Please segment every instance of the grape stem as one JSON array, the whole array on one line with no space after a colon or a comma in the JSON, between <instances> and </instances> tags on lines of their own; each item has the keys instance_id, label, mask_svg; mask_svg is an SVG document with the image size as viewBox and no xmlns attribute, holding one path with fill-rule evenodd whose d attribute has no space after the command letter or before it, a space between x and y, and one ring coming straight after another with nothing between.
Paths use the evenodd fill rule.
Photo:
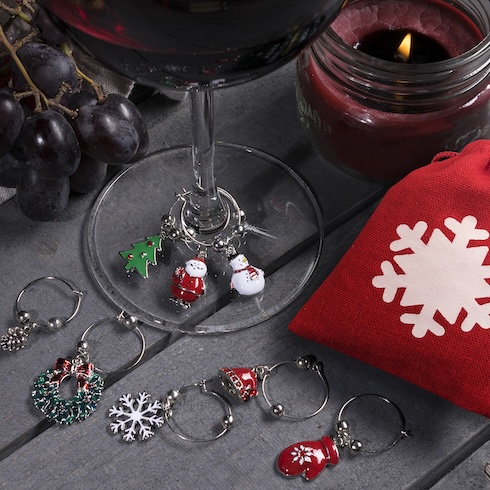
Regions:
<instances>
[{"instance_id":1,"label":"grape stem","mask_svg":"<svg viewBox=\"0 0 490 490\"><path fill-rule=\"evenodd\" d=\"M25 68L22 62L16 54L16 48L9 42L1 25L0 26L0 39L8 51L12 59L16 65L29 86L31 90L26 92L14 94L18 100L29 96L33 96L35 101L35 107L34 112L40 112L43 110L41 100L48 109L54 107L60 109L71 117L76 119L77 112L62 105L59 101L67 89L66 85L62 85L60 91L54 99L49 99L36 85Z\"/></svg>"},{"instance_id":2,"label":"grape stem","mask_svg":"<svg viewBox=\"0 0 490 490\"><path fill-rule=\"evenodd\" d=\"M88 83L95 92L99 102L104 101L106 97L101 85L80 70L73 55L72 51L70 47L67 43L63 43L61 46L62 51L71 58L75 61L76 69L78 76Z\"/></svg>"},{"instance_id":3,"label":"grape stem","mask_svg":"<svg viewBox=\"0 0 490 490\"><path fill-rule=\"evenodd\" d=\"M49 109L49 101L42 91L40 91L31 78L20 59L18 57L15 49L12 45L8 40L3 29L3 26L0 25L0 38L8 51L12 59L15 63L31 89L35 98L36 104L36 109L41 110L41 99Z\"/></svg>"},{"instance_id":4,"label":"grape stem","mask_svg":"<svg viewBox=\"0 0 490 490\"><path fill-rule=\"evenodd\" d=\"M33 30L20 40L18 40L11 46L16 50L20 48L20 47L29 42L33 39L38 35L38 31L34 28Z\"/></svg>"},{"instance_id":5,"label":"grape stem","mask_svg":"<svg viewBox=\"0 0 490 490\"><path fill-rule=\"evenodd\" d=\"M2 25L0 23L0 39L24 78L30 89L29 91L15 94L16 98L20 99L32 96L35 102L35 107L34 112L42 112L42 102L49 109L54 107L60 109L66 114L73 118L77 117L77 111L68 108L60 103L61 98L66 92L69 87L62 85L59 92L54 99L50 99L36 86L16 52L19 47L23 45L38 34L36 28L23 39L12 45L7 38ZM26 22L30 24L32 21L32 17L21 8L24 7L32 13L35 12L36 4L36 0L24 0L14 8L10 7L0 0L0 8L13 16L17 16ZM106 99L105 94L101 86L79 69L68 44L64 43L61 47L62 51L74 61L78 77L86 82L91 86L100 102Z\"/></svg>"},{"instance_id":6,"label":"grape stem","mask_svg":"<svg viewBox=\"0 0 490 490\"><path fill-rule=\"evenodd\" d=\"M31 17L22 10L22 6L18 5L14 8L11 7L0 1L0 8L12 16L16 16L19 17L26 22L29 23L32 21ZM24 3L27 8L32 9L32 8L29 4L28 6L28 2L24 2Z\"/></svg>"}]
</instances>

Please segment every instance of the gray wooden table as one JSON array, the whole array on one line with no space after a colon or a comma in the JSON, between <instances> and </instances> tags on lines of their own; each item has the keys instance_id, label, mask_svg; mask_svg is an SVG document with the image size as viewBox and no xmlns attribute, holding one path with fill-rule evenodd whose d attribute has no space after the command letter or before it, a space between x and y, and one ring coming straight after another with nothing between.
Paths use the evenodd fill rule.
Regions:
<instances>
[{"instance_id":1,"label":"gray wooden table","mask_svg":"<svg viewBox=\"0 0 490 490\"><path fill-rule=\"evenodd\" d=\"M87 294L79 316L58 333L38 335L19 353L0 352L0 489L133 489L156 488L181 489L263 489L307 488L368 489L464 489L490 488L490 476L484 472L490 460L490 422L486 418L465 411L421 389L325 347L306 341L288 332L288 322L336 264L361 229L384 191L380 185L351 178L326 165L309 143L297 116L294 93L294 68L292 64L260 80L216 93L216 135L219 140L255 146L280 158L302 175L318 196L325 221L325 240L320 264L301 295L287 309L261 325L231 333L202 336L169 333L155 327L141 326L149 346L144 361L126 375L108 379L97 410L86 421L68 426L52 425L32 405L30 394L36 375L50 367L56 358L72 356L78 338L91 322L117 313L115 307L102 295L88 268L85 238L86 219L97 193L72 198L68 210L54 223L32 223L22 216L13 198L0 206L2 274L0 304L2 333L12 324L14 299L24 286L40 276L55 275L70 279ZM261 397L244 404L233 402L235 424L231 431L217 441L206 443L183 442L165 426L147 441L129 444L109 432L108 410L126 393L150 392L155 397L162 397L169 391L216 375L219 367L269 365L310 353L322 360L331 386L330 402L319 415L298 423L270 417ZM344 457L336 467L326 469L316 480L306 483L301 478L288 480L279 475L274 463L280 451L295 441L317 439L332 432L337 409L351 396L367 392L381 393L396 402L403 411L413 436L386 452L372 456ZM175 102L158 95L140 105L151 132L151 150L189 142L188 101ZM115 366L135 345L116 336L102 355L104 366ZM308 406L309 400L292 377L278 378L276 389L289 393L297 392L296 407ZM208 412L197 405L185 428L205 422Z\"/></svg>"}]
</instances>

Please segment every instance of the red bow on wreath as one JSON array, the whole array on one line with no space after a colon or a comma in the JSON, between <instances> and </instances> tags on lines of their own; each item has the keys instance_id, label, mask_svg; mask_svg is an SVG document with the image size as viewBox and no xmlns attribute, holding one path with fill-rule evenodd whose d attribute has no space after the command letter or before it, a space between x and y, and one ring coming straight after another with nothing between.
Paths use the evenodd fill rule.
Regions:
<instances>
[{"instance_id":1,"label":"red bow on wreath","mask_svg":"<svg viewBox=\"0 0 490 490\"><path fill-rule=\"evenodd\" d=\"M66 377L74 375L77 377L78 385L82 389L85 385L88 377L92 375L94 371L94 365L91 363L80 363L62 358L58 358L54 366L54 372L50 382L60 383Z\"/></svg>"}]
</instances>

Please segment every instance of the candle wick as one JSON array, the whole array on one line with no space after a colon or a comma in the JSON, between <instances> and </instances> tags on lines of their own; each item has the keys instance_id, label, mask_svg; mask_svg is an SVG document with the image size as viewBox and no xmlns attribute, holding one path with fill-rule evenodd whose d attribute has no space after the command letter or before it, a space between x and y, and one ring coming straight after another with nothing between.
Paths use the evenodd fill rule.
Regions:
<instances>
[{"instance_id":1,"label":"candle wick","mask_svg":"<svg viewBox=\"0 0 490 490\"><path fill-rule=\"evenodd\" d=\"M395 53L394 56L394 60L398 62L408 63L408 58L402 54L400 53Z\"/></svg>"}]
</instances>

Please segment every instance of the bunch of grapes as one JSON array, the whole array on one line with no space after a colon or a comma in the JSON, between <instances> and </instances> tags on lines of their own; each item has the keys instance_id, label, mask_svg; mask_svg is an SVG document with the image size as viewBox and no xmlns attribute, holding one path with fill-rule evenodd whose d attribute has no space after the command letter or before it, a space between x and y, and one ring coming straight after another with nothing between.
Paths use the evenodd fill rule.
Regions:
<instances>
[{"instance_id":1,"label":"bunch of grapes","mask_svg":"<svg viewBox=\"0 0 490 490\"><path fill-rule=\"evenodd\" d=\"M55 219L67 205L71 192L85 193L99 186L106 177L107 166L133 163L146 153L149 141L146 125L137 107L124 96L117 94L105 95L99 85L79 70L66 39L33 0L17 0L14 9L0 1L0 8L9 13L10 19L4 26L0 26L0 89L0 186L16 188L18 204L23 213L32 220L47 221Z\"/></svg>"}]
</instances>

